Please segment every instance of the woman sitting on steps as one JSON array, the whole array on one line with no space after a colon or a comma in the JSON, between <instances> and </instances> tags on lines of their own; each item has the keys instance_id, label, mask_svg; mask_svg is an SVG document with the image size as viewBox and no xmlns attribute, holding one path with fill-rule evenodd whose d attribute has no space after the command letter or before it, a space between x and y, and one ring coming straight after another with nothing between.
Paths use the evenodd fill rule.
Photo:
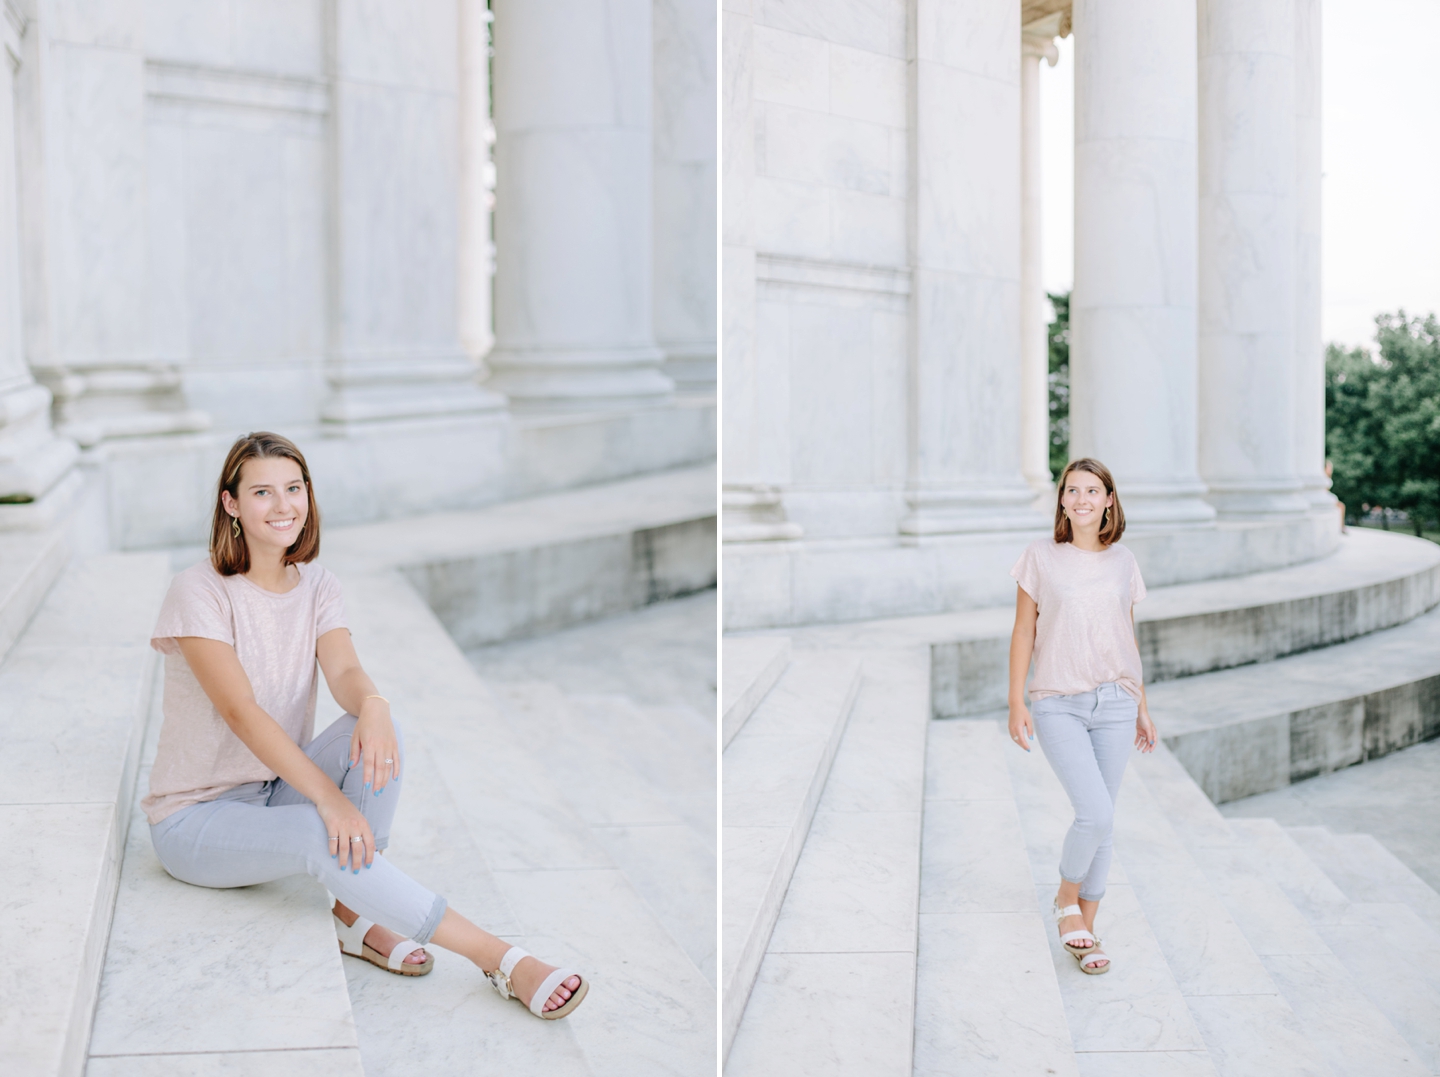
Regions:
<instances>
[{"instance_id":1,"label":"woman sitting on steps","mask_svg":"<svg viewBox=\"0 0 1440 1077\"><path fill-rule=\"evenodd\" d=\"M1037 736L1045 755L1069 797L1077 815L1064 840L1059 868L1061 883L1053 906L1062 943L1088 975L1108 972L1111 964L1093 931L1111 860L1113 811L1132 742L1141 752L1153 751L1157 732L1148 714L1134 629L1133 604L1145 598L1145 587L1134 556L1118 542L1126 525L1111 473L1097 461L1086 458L1069 463L1059 482L1053 537L1032 542L1010 573L1019 582L1009 667L1009 734L1027 753ZM1032 709L1025 708L1025 683L1033 655L1036 667L1028 690Z\"/></svg>"},{"instance_id":2,"label":"woman sitting on steps","mask_svg":"<svg viewBox=\"0 0 1440 1077\"><path fill-rule=\"evenodd\" d=\"M216 496L208 560L178 574L170 586L150 643L166 656L162 727L148 795L142 802L157 855L169 874L186 883L217 888L247 886L305 872L323 883L337 898L333 909L341 948L396 974L425 976L435 964L423 945L431 942L467 957L483 971L503 998L515 997L542 1019L561 1019L579 1005L589 988L584 976L548 965L471 924L439 897L375 854L386 848L405 761L403 743L385 699L361 667L351 640L337 579L318 564L320 519L305 458L289 440L271 433L253 433L236 441L225 460ZM348 712L313 739L317 661L334 698Z\"/></svg>"}]
</instances>

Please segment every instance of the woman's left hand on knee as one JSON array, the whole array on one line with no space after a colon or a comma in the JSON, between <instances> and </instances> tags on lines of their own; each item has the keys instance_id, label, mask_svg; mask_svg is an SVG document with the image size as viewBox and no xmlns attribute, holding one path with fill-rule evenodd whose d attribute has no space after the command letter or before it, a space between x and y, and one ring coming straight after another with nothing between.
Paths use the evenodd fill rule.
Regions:
<instances>
[{"instance_id":1,"label":"woman's left hand on knee","mask_svg":"<svg viewBox=\"0 0 1440 1077\"><path fill-rule=\"evenodd\" d=\"M401 762L398 739L389 711L388 703L380 699L367 700L352 732L350 751L351 764L363 763L364 782L367 788L373 787L374 795L379 795L390 782L399 778Z\"/></svg>"}]
</instances>

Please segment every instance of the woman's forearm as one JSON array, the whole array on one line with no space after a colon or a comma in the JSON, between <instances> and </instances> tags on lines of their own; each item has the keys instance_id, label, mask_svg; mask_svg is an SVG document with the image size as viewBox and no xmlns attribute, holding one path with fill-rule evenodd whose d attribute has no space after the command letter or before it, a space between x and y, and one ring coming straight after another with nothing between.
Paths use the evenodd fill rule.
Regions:
<instances>
[{"instance_id":1,"label":"woman's forearm","mask_svg":"<svg viewBox=\"0 0 1440 1077\"><path fill-rule=\"evenodd\" d=\"M342 795L336 785L305 753L271 716L255 703L247 702L236 707L232 713L223 715L230 728L258 759L313 803L319 805L325 800Z\"/></svg>"},{"instance_id":2,"label":"woman's forearm","mask_svg":"<svg viewBox=\"0 0 1440 1077\"><path fill-rule=\"evenodd\" d=\"M347 712L359 716L368 696L380 698L375 685L360 665L356 664L344 670L330 686L333 697Z\"/></svg>"},{"instance_id":3,"label":"woman's forearm","mask_svg":"<svg viewBox=\"0 0 1440 1077\"><path fill-rule=\"evenodd\" d=\"M1033 628L1028 631L1018 624L1012 633L1009 660L1009 685L1008 700L1011 705L1019 704L1023 705L1025 684L1032 658L1035 640L1035 636Z\"/></svg>"}]
</instances>

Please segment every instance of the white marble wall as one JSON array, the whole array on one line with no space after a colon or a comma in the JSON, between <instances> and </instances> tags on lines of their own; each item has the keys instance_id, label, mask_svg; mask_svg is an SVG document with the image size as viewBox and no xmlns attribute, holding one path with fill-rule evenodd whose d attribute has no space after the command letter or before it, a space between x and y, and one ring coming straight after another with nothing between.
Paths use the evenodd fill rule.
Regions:
<instances>
[{"instance_id":1,"label":"white marble wall","mask_svg":"<svg viewBox=\"0 0 1440 1077\"><path fill-rule=\"evenodd\" d=\"M752 424L753 475L782 488L785 513L809 537L895 533L905 475L906 339L910 280L906 232L907 160L905 5L901 3L848 4L831 19L819 3L758 6L751 41L751 95L753 154L749 221L755 254L752 414L735 418ZM727 157L727 200L732 167Z\"/></svg>"},{"instance_id":2,"label":"white marble wall","mask_svg":"<svg viewBox=\"0 0 1440 1077\"><path fill-rule=\"evenodd\" d=\"M683 390L714 392L716 380L716 336L717 312L716 241L718 178L716 151L716 51L717 15L714 0L653 0L654 38L653 105L654 330L656 342L665 355L665 373Z\"/></svg>"},{"instance_id":3,"label":"white marble wall","mask_svg":"<svg viewBox=\"0 0 1440 1077\"><path fill-rule=\"evenodd\" d=\"M1200 154L1199 287L1200 472L1209 489L1208 500L1226 517L1255 517L1306 511L1295 466L1296 256L1296 118L1294 52L1296 37L1294 0L1200 0L1199 15Z\"/></svg>"},{"instance_id":4,"label":"white marble wall","mask_svg":"<svg viewBox=\"0 0 1440 1077\"><path fill-rule=\"evenodd\" d=\"M339 0L327 6L332 70L330 140L331 279L326 373L331 392L321 414L326 421L343 427L378 420L485 412L504 406L500 398L476 385L478 369L459 341L456 296L458 188L458 17L455 0Z\"/></svg>"},{"instance_id":5,"label":"white marble wall","mask_svg":"<svg viewBox=\"0 0 1440 1077\"><path fill-rule=\"evenodd\" d=\"M497 0L495 7L494 111L496 126L496 346L490 358L491 384L509 397L513 408L540 410L587 410L664 404L674 384L661 370L664 355L654 342L652 204L652 9L650 0L615 0L603 6L576 0Z\"/></svg>"},{"instance_id":6,"label":"white marble wall","mask_svg":"<svg viewBox=\"0 0 1440 1077\"><path fill-rule=\"evenodd\" d=\"M174 0L152 0L147 8L145 98L149 268L147 301L153 352L182 366L188 399L226 429L268 427L283 429L313 422L324 398L323 365L326 346L326 138L330 112L323 5L317 0L282 5L249 3L195 5Z\"/></svg>"}]
</instances>

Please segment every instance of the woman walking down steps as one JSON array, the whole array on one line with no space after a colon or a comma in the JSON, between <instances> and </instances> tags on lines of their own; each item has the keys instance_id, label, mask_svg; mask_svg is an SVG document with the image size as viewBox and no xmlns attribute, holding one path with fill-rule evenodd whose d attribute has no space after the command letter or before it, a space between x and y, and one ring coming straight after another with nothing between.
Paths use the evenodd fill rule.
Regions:
<instances>
[{"instance_id":1,"label":"woman walking down steps","mask_svg":"<svg viewBox=\"0 0 1440 1077\"><path fill-rule=\"evenodd\" d=\"M515 998L544 1020L566 1017L588 993L588 978L568 969L555 969L475 926L436 895L376 854L386 849L405 761L403 741L385 700L361 666L352 643L337 579L318 564L320 519L308 467L298 447L278 434L260 432L239 438L228 452L216 493L209 559L176 575L165 598L150 644L166 656L162 726L145 809L156 854L168 873L182 882L219 889L244 886L309 873L333 892L336 931L342 950L398 975L425 976L435 963L423 947L431 942L469 958L504 998ZM313 738L317 661L333 697L348 712Z\"/></svg>"},{"instance_id":2,"label":"woman walking down steps","mask_svg":"<svg viewBox=\"0 0 1440 1077\"><path fill-rule=\"evenodd\" d=\"M1076 817L1064 839L1054 911L1062 943L1086 974L1106 973L1112 965L1093 930L1111 862L1113 810L1131 745L1143 752L1153 751L1157 732L1149 716L1134 629L1133 605L1147 594L1134 556L1119 542L1126 525L1111 473L1100 462L1086 458L1069 463L1059 481L1053 538L1033 541L1010 572L1019 585L1009 664L1009 736L1027 753L1036 739L1070 799ZM1025 706L1025 683L1033 655L1035 670L1029 687L1030 709Z\"/></svg>"}]
</instances>

